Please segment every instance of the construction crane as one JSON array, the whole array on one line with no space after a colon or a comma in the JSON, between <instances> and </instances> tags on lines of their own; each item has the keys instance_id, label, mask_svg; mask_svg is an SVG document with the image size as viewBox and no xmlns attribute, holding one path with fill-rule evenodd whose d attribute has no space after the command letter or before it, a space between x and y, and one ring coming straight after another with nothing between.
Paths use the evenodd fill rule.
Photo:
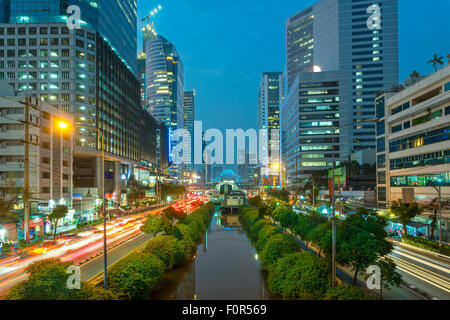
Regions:
<instances>
[{"instance_id":1,"label":"construction crane","mask_svg":"<svg viewBox=\"0 0 450 320\"><path fill-rule=\"evenodd\" d=\"M159 5L151 11L146 17L141 20L141 22L143 22L147 21L147 24L145 25L149 25L150 19L151 18L159 11L162 10L162 6L160 5Z\"/></svg>"}]
</instances>

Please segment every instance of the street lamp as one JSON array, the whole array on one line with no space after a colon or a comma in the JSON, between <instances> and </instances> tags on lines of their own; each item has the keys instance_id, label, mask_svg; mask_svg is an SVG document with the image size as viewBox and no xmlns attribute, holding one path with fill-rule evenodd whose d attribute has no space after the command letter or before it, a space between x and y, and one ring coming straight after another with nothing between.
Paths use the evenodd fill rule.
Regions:
<instances>
[{"instance_id":1,"label":"street lamp","mask_svg":"<svg viewBox=\"0 0 450 320\"><path fill-rule=\"evenodd\" d=\"M441 193L441 187L439 186L430 186L433 187L438 193L439 212L439 248L441 255L442 253L442 212Z\"/></svg>"},{"instance_id":2,"label":"street lamp","mask_svg":"<svg viewBox=\"0 0 450 320\"><path fill-rule=\"evenodd\" d=\"M105 208L106 204L105 199L105 163L104 140L104 136L103 132L99 129L94 127L90 127L79 125L78 126L94 130L100 135L101 139L102 164L102 203L103 225L104 228L103 233L103 239L104 271L104 289L106 290L108 289L107 270L107 240L106 217L106 213ZM65 130L69 128L69 124L62 121L58 123L58 127L62 130Z\"/></svg>"},{"instance_id":3,"label":"street lamp","mask_svg":"<svg viewBox=\"0 0 450 320\"><path fill-rule=\"evenodd\" d=\"M336 284L336 225L335 202L335 189L334 191L335 183L335 137L336 131L346 127L365 122L372 122L376 123L380 120L376 119L362 119L364 120L343 125L344 126L334 127L332 129L333 134L332 143L332 197L331 202L332 238L332 288L335 288Z\"/></svg>"}]
</instances>

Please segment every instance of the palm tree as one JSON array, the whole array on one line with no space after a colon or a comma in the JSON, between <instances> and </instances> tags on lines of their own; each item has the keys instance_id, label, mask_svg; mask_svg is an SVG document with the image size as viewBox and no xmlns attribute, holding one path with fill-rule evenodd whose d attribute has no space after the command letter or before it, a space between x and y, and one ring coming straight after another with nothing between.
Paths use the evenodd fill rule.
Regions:
<instances>
[{"instance_id":1,"label":"palm tree","mask_svg":"<svg viewBox=\"0 0 450 320\"><path fill-rule=\"evenodd\" d=\"M420 75L415 69L409 76L412 80L415 83L420 76Z\"/></svg>"},{"instance_id":2,"label":"palm tree","mask_svg":"<svg viewBox=\"0 0 450 320\"><path fill-rule=\"evenodd\" d=\"M437 72L437 68L438 64L441 65L443 65L443 60L442 62L443 57L438 57L435 53L433 59L428 62L429 63L433 64L434 70L435 68L435 72Z\"/></svg>"}]
</instances>

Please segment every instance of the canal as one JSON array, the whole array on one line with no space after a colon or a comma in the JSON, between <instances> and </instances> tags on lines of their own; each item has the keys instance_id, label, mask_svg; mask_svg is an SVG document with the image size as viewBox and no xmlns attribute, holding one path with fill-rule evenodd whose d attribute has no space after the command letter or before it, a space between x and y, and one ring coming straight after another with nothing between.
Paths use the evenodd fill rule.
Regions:
<instances>
[{"instance_id":1,"label":"canal","mask_svg":"<svg viewBox=\"0 0 450 320\"><path fill-rule=\"evenodd\" d=\"M164 275L160 289L152 294L151 299L162 300L264 300L274 298L267 292L265 281L261 271L261 264L254 248L247 237L245 231L241 229L237 215L221 215L220 210L217 210L202 243L198 246L195 260L190 264L175 270Z\"/></svg>"}]
</instances>

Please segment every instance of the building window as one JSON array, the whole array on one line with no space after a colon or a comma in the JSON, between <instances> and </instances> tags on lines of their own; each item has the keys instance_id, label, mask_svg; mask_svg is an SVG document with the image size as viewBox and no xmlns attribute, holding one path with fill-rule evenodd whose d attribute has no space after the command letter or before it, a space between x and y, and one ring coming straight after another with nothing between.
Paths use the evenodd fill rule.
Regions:
<instances>
[{"instance_id":1,"label":"building window","mask_svg":"<svg viewBox=\"0 0 450 320\"><path fill-rule=\"evenodd\" d=\"M377 152L384 152L385 150L385 139L384 137L382 138L377 139Z\"/></svg>"},{"instance_id":2,"label":"building window","mask_svg":"<svg viewBox=\"0 0 450 320\"><path fill-rule=\"evenodd\" d=\"M386 187L378 187L378 201L380 201L385 202L386 200Z\"/></svg>"},{"instance_id":3,"label":"building window","mask_svg":"<svg viewBox=\"0 0 450 320\"><path fill-rule=\"evenodd\" d=\"M384 171L380 171L378 172L377 173L377 183L382 185L386 184L386 172Z\"/></svg>"},{"instance_id":4,"label":"building window","mask_svg":"<svg viewBox=\"0 0 450 320\"><path fill-rule=\"evenodd\" d=\"M386 166L386 158L385 154L382 154L377 156L377 168L385 168Z\"/></svg>"}]
</instances>

